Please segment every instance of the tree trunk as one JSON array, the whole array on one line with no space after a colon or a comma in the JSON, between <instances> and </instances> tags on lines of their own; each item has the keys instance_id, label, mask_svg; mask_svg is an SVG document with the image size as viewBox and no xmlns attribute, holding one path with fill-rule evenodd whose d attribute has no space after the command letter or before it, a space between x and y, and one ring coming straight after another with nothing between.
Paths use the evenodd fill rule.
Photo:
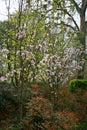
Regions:
<instances>
[{"instance_id":1,"label":"tree trunk","mask_svg":"<svg viewBox=\"0 0 87 130\"><path fill-rule=\"evenodd\" d=\"M82 3L81 8L77 8L78 13L79 11L80 19L80 46L81 46L83 50L82 54L80 58L80 63L84 58L85 62L81 65L82 67L82 68L78 73L78 78L79 78L83 79L85 76L85 71L86 59L85 61L86 53L86 23L85 18L86 14L87 2L86 0L82 0Z\"/></svg>"},{"instance_id":2,"label":"tree trunk","mask_svg":"<svg viewBox=\"0 0 87 130\"><path fill-rule=\"evenodd\" d=\"M86 43L85 39L86 35L86 31L85 20L85 12L81 12L80 15L80 46L81 46L83 51L81 56L80 59L80 63L84 58L85 60L85 55ZM85 62L81 65L82 69L78 71L78 78L83 79L85 75Z\"/></svg>"},{"instance_id":3,"label":"tree trunk","mask_svg":"<svg viewBox=\"0 0 87 130\"><path fill-rule=\"evenodd\" d=\"M83 46L84 50L86 46L85 43L85 39L86 31L85 18L85 12L81 12L80 17L80 32L82 36L80 41Z\"/></svg>"}]
</instances>

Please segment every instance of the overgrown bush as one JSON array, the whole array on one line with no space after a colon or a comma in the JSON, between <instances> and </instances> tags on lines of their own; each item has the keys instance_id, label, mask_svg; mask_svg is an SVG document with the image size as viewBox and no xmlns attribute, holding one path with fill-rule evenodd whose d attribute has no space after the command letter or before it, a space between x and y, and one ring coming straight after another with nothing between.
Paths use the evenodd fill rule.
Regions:
<instances>
[{"instance_id":1,"label":"overgrown bush","mask_svg":"<svg viewBox=\"0 0 87 130\"><path fill-rule=\"evenodd\" d=\"M83 89L87 89L87 80L83 79L73 79L75 80L71 80L69 84L69 88L71 92L75 92L75 90L79 88Z\"/></svg>"}]
</instances>

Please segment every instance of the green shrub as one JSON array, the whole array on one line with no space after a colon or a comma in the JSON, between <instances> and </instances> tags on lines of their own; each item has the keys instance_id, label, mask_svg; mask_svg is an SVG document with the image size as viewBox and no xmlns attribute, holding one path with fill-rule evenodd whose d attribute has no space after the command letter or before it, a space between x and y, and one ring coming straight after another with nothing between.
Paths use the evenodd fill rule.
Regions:
<instances>
[{"instance_id":1,"label":"green shrub","mask_svg":"<svg viewBox=\"0 0 87 130\"><path fill-rule=\"evenodd\" d=\"M79 88L83 89L87 89L87 80L83 79L73 79L75 80L71 80L69 84L69 88L71 92L75 92L75 90Z\"/></svg>"},{"instance_id":2,"label":"green shrub","mask_svg":"<svg viewBox=\"0 0 87 130\"><path fill-rule=\"evenodd\" d=\"M82 122L76 125L76 130L87 130L87 119L84 119Z\"/></svg>"}]
</instances>

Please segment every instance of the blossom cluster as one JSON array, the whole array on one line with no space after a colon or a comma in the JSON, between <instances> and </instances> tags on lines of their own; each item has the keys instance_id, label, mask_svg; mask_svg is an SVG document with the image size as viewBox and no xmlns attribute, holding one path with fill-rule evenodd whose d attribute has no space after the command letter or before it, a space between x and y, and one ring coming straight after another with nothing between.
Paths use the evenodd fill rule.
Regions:
<instances>
[{"instance_id":1,"label":"blossom cluster","mask_svg":"<svg viewBox=\"0 0 87 130\"><path fill-rule=\"evenodd\" d=\"M48 78L48 81L52 87L52 84L56 84L55 85L62 83L62 84L66 82L71 78L77 75L78 70L81 70L82 68L83 63L84 65L85 60L83 59L79 61L78 60L79 56L84 52L80 50L82 49L80 49L71 47L72 48L67 48L63 54L62 53L62 56L60 52L56 52L55 54L47 54L45 53L43 58L41 62L40 60L40 67L43 66L46 76L45 79L47 80ZM43 76L43 71L42 74Z\"/></svg>"},{"instance_id":2,"label":"blossom cluster","mask_svg":"<svg viewBox=\"0 0 87 130\"><path fill-rule=\"evenodd\" d=\"M25 38L26 34L25 36L25 28L22 26L20 26L18 30L18 34L17 32L16 36L18 40Z\"/></svg>"},{"instance_id":3,"label":"blossom cluster","mask_svg":"<svg viewBox=\"0 0 87 130\"><path fill-rule=\"evenodd\" d=\"M14 76L15 72L16 73L18 74L18 78L20 76L21 68L17 70L13 70L8 73L7 73L4 75L0 77L0 80L1 82L9 80L10 78Z\"/></svg>"}]
</instances>

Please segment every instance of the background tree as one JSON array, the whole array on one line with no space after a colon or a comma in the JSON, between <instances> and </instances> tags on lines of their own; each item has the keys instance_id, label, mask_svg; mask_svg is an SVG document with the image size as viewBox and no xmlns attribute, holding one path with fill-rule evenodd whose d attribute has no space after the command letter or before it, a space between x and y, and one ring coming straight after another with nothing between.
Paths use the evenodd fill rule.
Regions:
<instances>
[{"instance_id":1,"label":"background tree","mask_svg":"<svg viewBox=\"0 0 87 130\"><path fill-rule=\"evenodd\" d=\"M77 36L80 42L80 46L83 48L83 52L80 58L79 57L80 61L83 59L85 59L85 55L86 43L85 36L86 38L86 17L87 1L85 0L81 0L77 1L75 0L61 1L61 0L59 1L55 0L54 2L56 6L56 9L59 10L59 11L64 13L65 17L63 18L66 18L61 20L63 21L61 21L63 25L68 26L66 27L71 27L75 32L76 30ZM78 71L78 78L83 78L85 74L85 61L84 64L82 66L82 70ZM75 12L77 16L78 14L80 21L80 27L79 24L75 19ZM69 18L69 22L68 20Z\"/></svg>"}]
</instances>

